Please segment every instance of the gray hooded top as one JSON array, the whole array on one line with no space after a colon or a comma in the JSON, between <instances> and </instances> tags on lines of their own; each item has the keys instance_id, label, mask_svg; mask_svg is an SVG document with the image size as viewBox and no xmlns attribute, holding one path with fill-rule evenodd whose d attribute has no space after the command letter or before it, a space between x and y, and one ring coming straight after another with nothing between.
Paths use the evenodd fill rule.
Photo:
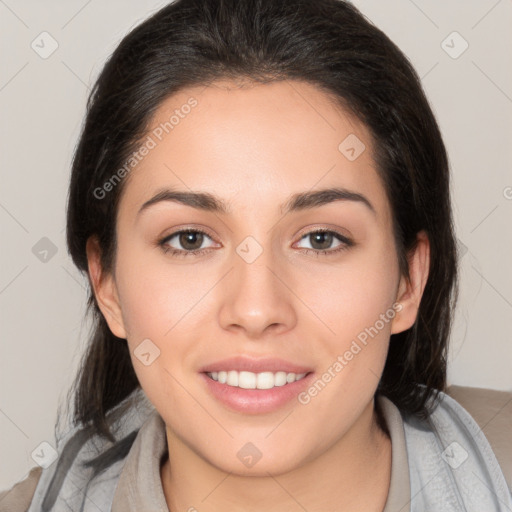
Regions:
<instances>
[{"instance_id":1,"label":"gray hooded top","mask_svg":"<svg viewBox=\"0 0 512 512\"><path fill-rule=\"evenodd\" d=\"M461 405L442 391L439 402L427 421L403 413L387 398L377 394L376 406L390 434L392 445L391 483L384 512L512 512L512 493L488 441L473 418ZM28 512L168 512L160 477L160 465L168 457L165 424L142 390L138 388L109 414L116 442L112 443L83 429L72 428L62 435L57 444L58 459L42 471Z\"/></svg>"}]
</instances>

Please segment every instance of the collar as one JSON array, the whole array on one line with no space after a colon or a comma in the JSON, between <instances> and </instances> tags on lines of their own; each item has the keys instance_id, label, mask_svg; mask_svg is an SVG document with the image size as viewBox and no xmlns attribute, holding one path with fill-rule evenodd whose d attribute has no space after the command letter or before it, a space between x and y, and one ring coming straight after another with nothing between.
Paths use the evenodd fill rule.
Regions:
<instances>
[{"instance_id":1,"label":"collar","mask_svg":"<svg viewBox=\"0 0 512 512\"><path fill-rule=\"evenodd\" d=\"M160 470L163 458L167 456L167 445L165 423L155 408L141 428L126 458L114 495L111 512L138 512L142 511L169 512L166 502L161 481Z\"/></svg>"},{"instance_id":2,"label":"collar","mask_svg":"<svg viewBox=\"0 0 512 512\"><path fill-rule=\"evenodd\" d=\"M165 424L158 412L154 410L142 426L126 458L114 495L111 512L138 512L142 511L169 512L166 502L161 481L160 470L161 465L167 454L167 446ZM377 401L389 432L392 444L392 462L390 487L385 507L383 512L410 512L410 491L409 470L403 422L400 411L390 400L377 394Z\"/></svg>"},{"instance_id":3,"label":"collar","mask_svg":"<svg viewBox=\"0 0 512 512\"><path fill-rule=\"evenodd\" d=\"M409 466L402 415L394 403L386 397L377 393L376 401L388 429L392 445L392 460L390 486L385 506L383 512L409 512L411 499L410 492L410 487Z\"/></svg>"}]
</instances>

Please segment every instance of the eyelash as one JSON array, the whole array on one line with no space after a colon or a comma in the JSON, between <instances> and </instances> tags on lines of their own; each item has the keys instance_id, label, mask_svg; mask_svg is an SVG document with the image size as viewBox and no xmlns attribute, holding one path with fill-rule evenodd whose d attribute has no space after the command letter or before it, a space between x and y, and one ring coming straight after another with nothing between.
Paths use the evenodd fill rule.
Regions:
<instances>
[{"instance_id":1,"label":"eyelash","mask_svg":"<svg viewBox=\"0 0 512 512\"><path fill-rule=\"evenodd\" d=\"M175 236L184 233L201 233L211 238L212 238L207 232L200 229L195 228L193 229L186 229L178 231L164 237L157 242L158 246L161 247L165 254L170 254L174 257L184 257L198 255L202 253L210 252L211 248L188 251L175 249L168 246L167 242ZM348 238L335 231L324 229L317 229L308 232L301 236L300 240L310 235L317 233L325 233L332 234L342 243L338 248L329 250L319 250L304 248L300 249L308 254L312 252L318 256L323 255L332 256L346 250L354 245L354 242Z\"/></svg>"}]
</instances>

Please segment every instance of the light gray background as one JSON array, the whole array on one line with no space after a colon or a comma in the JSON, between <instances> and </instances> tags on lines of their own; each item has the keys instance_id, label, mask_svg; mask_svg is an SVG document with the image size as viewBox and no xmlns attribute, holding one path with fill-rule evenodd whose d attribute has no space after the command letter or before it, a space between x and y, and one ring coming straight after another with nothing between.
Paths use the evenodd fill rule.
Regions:
<instances>
[{"instance_id":1,"label":"light gray background","mask_svg":"<svg viewBox=\"0 0 512 512\"><path fill-rule=\"evenodd\" d=\"M35 462L30 455L45 441L54 446L54 426L57 408L72 381L88 332L88 325L82 321L86 300L85 282L68 258L65 243L65 206L71 158L85 110L86 97L105 60L125 33L166 2L159 0L72 1L0 0L0 110L1 114L0 195L1 257L0 286L1 336L0 371L0 490L25 477ZM465 253L461 259L461 293L449 357L449 383L512 391L512 270L512 169L512 66L512 3L508 0L457 1L365 0L353 2L403 50L417 69L441 127L449 153L453 175L453 199L457 236ZM31 249L45 236L55 245L57 252L43 263ZM51 40L40 41L44 30L59 44L55 52L44 60L31 48L32 41L48 50ZM463 48L464 41L456 36L447 37L456 30L470 46L457 58L452 57Z\"/></svg>"}]
</instances>

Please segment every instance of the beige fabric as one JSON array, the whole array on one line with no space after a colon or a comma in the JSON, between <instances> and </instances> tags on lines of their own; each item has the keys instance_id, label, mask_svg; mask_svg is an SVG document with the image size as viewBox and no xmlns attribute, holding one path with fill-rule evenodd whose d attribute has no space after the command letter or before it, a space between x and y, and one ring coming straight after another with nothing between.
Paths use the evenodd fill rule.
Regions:
<instances>
[{"instance_id":1,"label":"beige fabric","mask_svg":"<svg viewBox=\"0 0 512 512\"><path fill-rule=\"evenodd\" d=\"M492 448L497 458L510 489L512 489L512 392L491 390L482 388L465 387L452 385L447 389L447 393L464 407L475 420L482 429ZM392 438L392 470L390 490L386 507L384 512L397 512L401 510L410 490L408 485L409 479L406 464L402 463L405 452L405 443L398 410L393 403L383 397L380 397L382 407ZM10 489L0 492L0 512L26 512L30 504L42 470L40 467L33 467L27 478L17 483ZM395 484L397 480L401 485Z\"/></svg>"},{"instance_id":2,"label":"beige fabric","mask_svg":"<svg viewBox=\"0 0 512 512\"><path fill-rule=\"evenodd\" d=\"M512 491L512 392L452 385L448 388L447 393L459 403L475 420L482 430L495 454L506 480L508 486Z\"/></svg>"},{"instance_id":3,"label":"beige fabric","mask_svg":"<svg viewBox=\"0 0 512 512\"><path fill-rule=\"evenodd\" d=\"M27 478L15 484L11 489L0 492L0 512L25 512L28 510L40 476L42 471L41 467L37 466L31 469Z\"/></svg>"},{"instance_id":4,"label":"beige fabric","mask_svg":"<svg viewBox=\"0 0 512 512\"><path fill-rule=\"evenodd\" d=\"M410 481L405 436L402 417L398 408L388 398L381 396L377 396L378 404L382 411L390 435L392 446L392 460L390 485L387 499L383 512L408 512L410 508Z\"/></svg>"}]
</instances>

